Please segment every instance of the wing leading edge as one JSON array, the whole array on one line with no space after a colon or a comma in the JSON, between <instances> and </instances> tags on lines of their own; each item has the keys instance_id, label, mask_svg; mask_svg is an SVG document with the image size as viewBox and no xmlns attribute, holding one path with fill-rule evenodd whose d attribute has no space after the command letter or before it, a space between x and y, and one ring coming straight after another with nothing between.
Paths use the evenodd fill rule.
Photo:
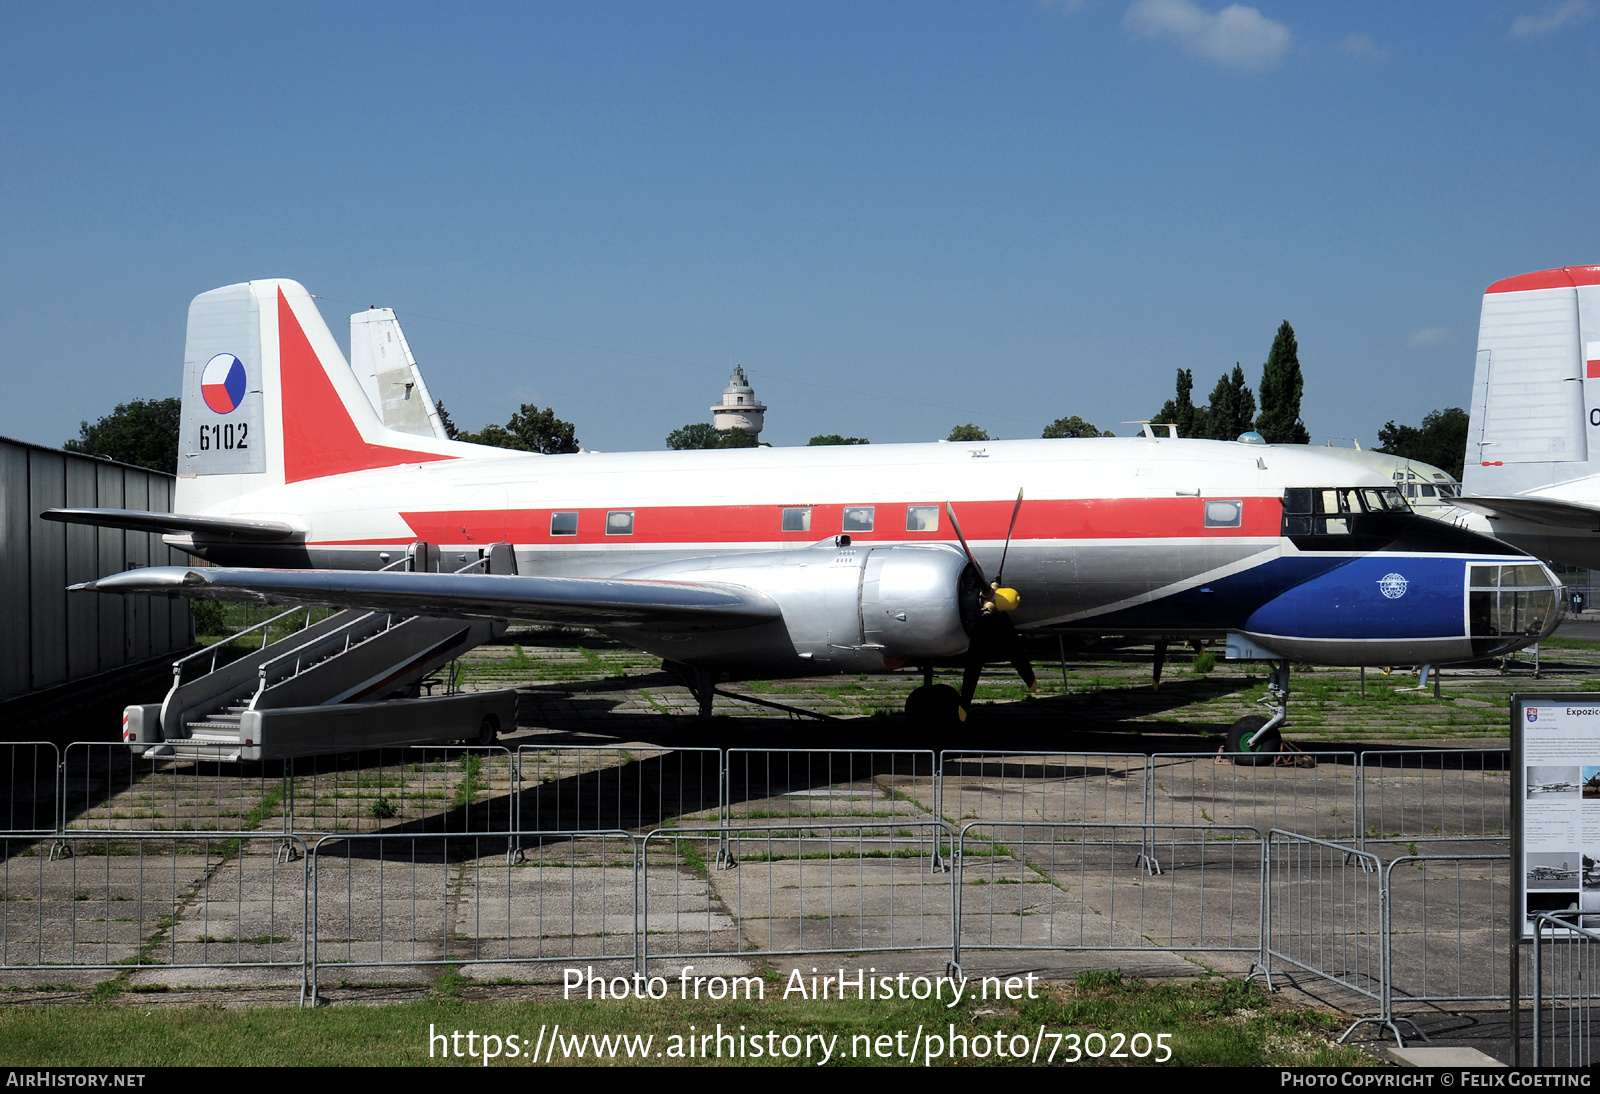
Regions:
<instances>
[{"instance_id":1,"label":"wing leading edge","mask_svg":"<svg viewBox=\"0 0 1600 1094\"><path fill-rule=\"evenodd\" d=\"M343 608L362 608L437 616L499 619L681 631L737 629L782 619L781 609L769 596L745 586L651 580L390 571L286 570L168 566L132 570L70 587L76 591L131 594L163 594L208 599L284 602Z\"/></svg>"}]
</instances>

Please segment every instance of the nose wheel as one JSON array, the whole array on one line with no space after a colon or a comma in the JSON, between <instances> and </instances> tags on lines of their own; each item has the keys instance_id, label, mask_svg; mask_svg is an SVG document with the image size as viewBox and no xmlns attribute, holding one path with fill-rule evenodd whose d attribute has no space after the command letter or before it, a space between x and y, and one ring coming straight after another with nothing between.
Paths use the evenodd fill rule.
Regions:
<instances>
[{"instance_id":1,"label":"nose wheel","mask_svg":"<svg viewBox=\"0 0 1600 1094\"><path fill-rule=\"evenodd\" d=\"M1269 678L1266 695L1261 701L1271 713L1268 717L1253 715L1240 718L1230 728L1224 748L1226 757L1237 765L1250 766L1272 765L1285 747L1279 728L1286 722L1289 690L1289 661L1285 659L1279 662Z\"/></svg>"}]
</instances>

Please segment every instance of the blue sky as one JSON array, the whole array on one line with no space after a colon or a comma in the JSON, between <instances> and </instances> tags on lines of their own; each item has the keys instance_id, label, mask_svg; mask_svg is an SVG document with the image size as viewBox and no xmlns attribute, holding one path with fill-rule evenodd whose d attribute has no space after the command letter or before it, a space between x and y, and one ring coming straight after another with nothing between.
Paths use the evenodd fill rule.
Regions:
<instances>
[{"instance_id":1,"label":"blue sky","mask_svg":"<svg viewBox=\"0 0 1600 1094\"><path fill-rule=\"evenodd\" d=\"M1049 420L1074 413L1125 434L1171 395L1176 368L1193 368L1199 395L1240 360L1253 387L1279 321L1295 325L1307 384L1302 413L1313 438L1374 438L1381 424L1468 402L1480 293L1492 280L1549 266L1600 263L1600 0L1228 5L1209 0L992 2L977 4L120 5L9 5L0 50L0 329L11 392L0 404L0 434L56 445L122 400L178 394L187 301L203 290L256 277L292 277L310 288L342 343L349 313L375 303L396 308L432 388L463 427L503 420L521 401L553 406L593 449L661 448L667 431L707 415L736 360L770 408L764 440L791 445L824 431L895 441L936 439L969 419L1004 437L1034 437Z\"/></svg>"}]
</instances>

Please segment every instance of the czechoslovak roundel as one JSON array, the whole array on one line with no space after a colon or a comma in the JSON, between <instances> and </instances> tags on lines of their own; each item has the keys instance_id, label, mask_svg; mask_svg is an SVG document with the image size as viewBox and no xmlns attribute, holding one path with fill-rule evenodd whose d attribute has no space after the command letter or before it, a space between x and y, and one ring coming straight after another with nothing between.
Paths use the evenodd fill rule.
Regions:
<instances>
[{"instance_id":1,"label":"czechoslovak roundel","mask_svg":"<svg viewBox=\"0 0 1600 1094\"><path fill-rule=\"evenodd\" d=\"M220 353L211 358L204 367L201 378L201 394L207 406L217 414L229 414L242 403L246 388L246 371L241 361L234 354Z\"/></svg>"}]
</instances>

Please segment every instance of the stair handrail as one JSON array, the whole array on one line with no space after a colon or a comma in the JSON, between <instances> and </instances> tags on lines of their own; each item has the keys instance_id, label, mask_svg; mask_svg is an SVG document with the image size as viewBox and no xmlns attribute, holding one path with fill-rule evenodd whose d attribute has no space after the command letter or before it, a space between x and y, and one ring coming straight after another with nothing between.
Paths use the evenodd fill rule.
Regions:
<instances>
[{"instance_id":1,"label":"stair handrail","mask_svg":"<svg viewBox=\"0 0 1600 1094\"><path fill-rule=\"evenodd\" d=\"M269 631L272 625L302 610L307 612L306 626L310 626L310 615L315 606L294 606L280 613L182 657L173 662L174 689L179 685L183 668L190 662L210 654L213 660L207 672L216 672L216 659L222 647L240 638L264 629ZM403 557L381 567L378 572L388 571L405 565L408 560ZM266 648L269 643L265 634L261 649Z\"/></svg>"},{"instance_id":2,"label":"stair handrail","mask_svg":"<svg viewBox=\"0 0 1600 1094\"><path fill-rule=\"evenodd\" d=\"M354 628L381 615L386 616L385 626L368 637L387 632L396 626L395 613L391 611L372 610L348 621L340 626L262 663L258 668L259 685L251 701L251 707L270 685L267 680L269 671L290 658L301 658L309 649L334 642L343 634L346 643L344 653L350 648L349 637ZM279 683L299 675L304 669L297 665L294 672L275 682ZM401 622L412 617L401 614Z\"/></svg>"},{"instance_id":3,"label":"stair handrail","mask_svg":"<svg viewBox=\"0 0 1600 1094\"><path fill-rule=\"evenodd\" d=\"M173 672L176 686L185 666L190 662L210 654L213 660L207 672L215 672L217 668L216 659L219 655L221 647L264 628L270 630L271 625L303 610L308 613L307 625L309 625L309 613L314 609L310 606L295 606L270 618L224 638L178 659L173 662ZM264 635L262 649L269 643Z\"/></svg>"}]
</instances>

